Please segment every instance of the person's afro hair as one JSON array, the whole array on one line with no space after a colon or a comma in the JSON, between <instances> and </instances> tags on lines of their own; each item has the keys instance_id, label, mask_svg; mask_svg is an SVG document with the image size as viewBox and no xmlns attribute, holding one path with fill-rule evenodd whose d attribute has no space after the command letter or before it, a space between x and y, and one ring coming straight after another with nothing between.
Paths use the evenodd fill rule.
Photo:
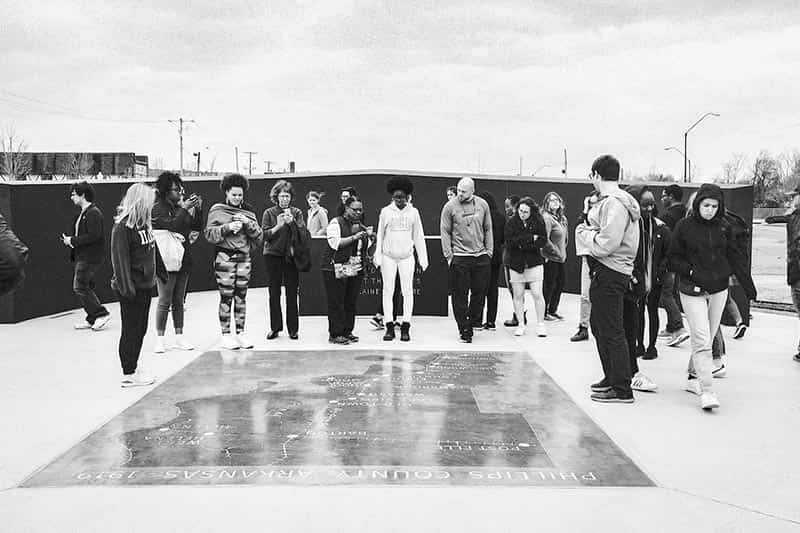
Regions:
<instances>
[{"instance_id":1,"label":"person's afro hair","mask_svg":"<svg viewBox=\"0 0 800 533\"><path fill-rule=\"evenodd\" d=\"M240 174L233 173L228 175L224 176L220 184L220 189L223 193L227 193L231 188L236 187L241 187L245 193L249 187L249 182L247 178Z\"/></svg>"},{"instance_id":2,"label":"person's afro hair","mask_svg":"<svg viewBox=\"0 0 800 533\"><path fill-rule=\"evenodd\" d=\"M412 182L408 177L404 176L394 176L387 181L386 189L389 194L393 194L395 190L400 190L406 193L407 195L412 194L414 188Z\"/></svg>"}]
</instances>

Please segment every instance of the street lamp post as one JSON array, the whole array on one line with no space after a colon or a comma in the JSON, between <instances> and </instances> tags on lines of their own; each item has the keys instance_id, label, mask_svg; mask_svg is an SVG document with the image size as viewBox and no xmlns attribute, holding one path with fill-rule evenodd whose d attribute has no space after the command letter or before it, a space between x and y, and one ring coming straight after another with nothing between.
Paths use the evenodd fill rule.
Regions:
<instances>
[{"instance_id":1,"label":"street lamp post","mask_svg":"<svg viewBox=\"0 0 800 533\"><path fill-rule=\"evenodd\" d=\"M685 153L676 147L672 146L668 147L665 147L664 150L666 151L673 150L677 152L687 161L688 161L688 180L691 181L691 160L687 158L686 159ZM683 180L686 181L686 179Z\"/></svg>"},{"instance_id":2,"label":"street lamp post","mask_svg":"<svg viewBox=\"0 0 800 533\"><path fill-rule=\"evenodd\" d=\"M688 151L688 133L702 121L709 116L719 117L720 114L712 112L707 112L691 126L687 130L684 135L684 182L688 181L687 180L687 169L688 159L687 155Z\"/></svg>"}]
</instances>

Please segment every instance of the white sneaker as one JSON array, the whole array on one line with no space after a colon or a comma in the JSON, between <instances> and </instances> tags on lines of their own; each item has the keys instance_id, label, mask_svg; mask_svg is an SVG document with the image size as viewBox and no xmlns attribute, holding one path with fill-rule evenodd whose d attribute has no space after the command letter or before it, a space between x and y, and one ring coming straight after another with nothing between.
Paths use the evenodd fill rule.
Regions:
<instances>
[{"instance_id":1,"label":"white sneaker","mask_svg":"<svg viewBox=\"0 0 800 533\"><path fill-rule=\"evenodd\" d=\"M521 325L515 329L514 334L516 336L523 336L525 333L525 327Z\"/></svg>"},{"instance_id":2,"label":"white sneaker","mask_svg":"<svg viewBox=\"0 0 800 533\"><path fill-rule=\"evenodd\" d=\"M163 340L163 336L157 336L156 339L155 345L153 351L156 354L162 354L166 352L166 349Z\"/></svg>"},{"instance_id":3,"label":"white sneaker","mask_svg":"<svg viewBox=\"0 0 800 533\"><path fill-rule=\"evenodd\" d=\"M77 323L76 322L73 326L75 330L83 330L92 329L92 324L89 323L85 321Z\"/></svg>"},{"instance_id":4,"label":"white sneaker","mask_svg":"<svg viewBox=\"0 0 800 533\"><path fill-rule=\"evenodd\" d=\"M703 394L702 387L699 379L688 379L685 386L685 390L689 392L699 396Z\"/></svg>"},{"instance_id":5,"label":"white sneaker","mask_svg":"<svg viewBox=\"0 0 800 533\"><path fill-rule=\"evenodd\" d=\"M715 367L712 371L712 377L715 378L725 378L727 374L727 370L725 364L723 363L719 365L721 366Z\"/></svg>"},{"instance_id":6,"label":"white sneaker","mask_svg":"<svg viewBox=\"0 0 800 533\"><path fill-rule=\"evenodd\" d=\"M537 326L537 336L540 337L547 337L547 333L545 324L540 322Z\"/></svg>"},{"instance_id":7,"label":"white sneaker","mask_svg":"<svg viewBox=\"0 0 800 533\"><path fill-rule=\"evenodd\" d=\"M237 336L237 340L240 347L246 349L252 349L254 346L253 342L247 338L244 334L238 334Z\"/></svg>"},{"instance_id":8,"label":"white sneaker","mask_svg":"<svg viewBox=\"0 0 800 533\"><path fill-rule=\"evenodd\" d=\"M649 378L645 375L640 372L638 372L633 378L631 382L631 389L644 392L655 392L658 390L658 386Z\"/></svg>"},{"instance_id":9,"label":"white sneaker","mask_svg":"<svg viewBox=\"0 0 800 533\"><path fill-rule=\"evenodd\" d=\"M121 383L121 387L126 388L141 386L148 386L154 384L155 380L154 378L148 376L137 370L134 374L128 375L123 376Z\"/></svg>"},{"instance_id":10,"label":"white sneaker","mask_svg":"<svg viewBox=\"0 0 800 533\"><path fill-rule=\"evenodd\" d=\"M176 335L176 340L175 347L180 350L189 351L196 348L184 338L183 335Z\"/></svg>"},{"instance_id":11,"label":"white sneaker","mask_svg":"<svg viewBox=\"0 0 800 533\"><path fill-rule=\"evenodd\" d=\"M99 331L105 328L109 323L111 319L111 315L110 314L97 318L94 323L90 328L95 331Z\"/></svg>"},{"instance_id":12,"label":"white sneaker","mask_svg":"<svg viewBox=\"0 0 800 533\"><path fill-rule=\"evenodd\" d=\"M220 346L222 349L231 350L236 350L240 348L239 342L237 342L236 338L229 334L227 334L222 336L222 340Z\"/></svg>"},{"instance_id":13,"label":"white sneaker","mask_svg":"<svg viewBox=\"0 0 800 533\"><path fill-rule=\"evenodd\" d=\"M701 408L705 410L709 410L720 407L719 401L715 393L710 391L705 391L701 396L700 400Z\"/></svg>"},{"instance_id":14,"label":"white sneaker","mask_svg":"<svg viewBox=\"0 0 800 533\"><path fill-rule=\"evenodd\" d=\"M673 333L671 337L666 344L670 347L677 347L690 338L690 333L683 329Z\"/></svg>"}]
</instances>

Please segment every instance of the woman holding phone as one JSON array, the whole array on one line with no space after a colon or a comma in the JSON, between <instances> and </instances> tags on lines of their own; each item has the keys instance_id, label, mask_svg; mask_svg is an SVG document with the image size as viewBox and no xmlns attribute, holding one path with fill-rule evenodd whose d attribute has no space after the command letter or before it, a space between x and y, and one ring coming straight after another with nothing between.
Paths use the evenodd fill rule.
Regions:
<instances>
[{"instance_id":1,"label":"woman holding phone","mask_svg":"<svg viewBox=\"0 0 800 533\"><path fill-rule=\"evenodd\" d=\"M292 240L292 232L305 227L302 210L290 205L295 195L292 185L287 180L278 180L270 191L270 198L274 205L264 211L262 218L262 229L264 237L263 253L266 269L269 296L270 330L267 336L268 340L276 339L283 328L283 318L280 304L281 286L286 286L286 315L287 327L290 339L298 339L299 322L298 317L298 301L299 273L293 259Z\"/></svg>"},{"instance_id":2,"label":"woman holding phone","mask_svg":"<svg viewBox=\"0 0 800 533\"><path fill-rule=\"evenodd\" d=\"M251 272L251 251L257 248L262 232L252 208L244 200L244 196L249 186L248 180L240 174L229 174L223 178L220 188L225 197L224 202L215 204L210 208L204 236L208 242L215 245L215 274L220 294L219 319L222 332L222 342L221 347L225 349L252 348L254 344L244 335L246 315L246 298ZM235 321L236 330L232 335L231 324L232 314Z\"/></svg>"}]
</instances>

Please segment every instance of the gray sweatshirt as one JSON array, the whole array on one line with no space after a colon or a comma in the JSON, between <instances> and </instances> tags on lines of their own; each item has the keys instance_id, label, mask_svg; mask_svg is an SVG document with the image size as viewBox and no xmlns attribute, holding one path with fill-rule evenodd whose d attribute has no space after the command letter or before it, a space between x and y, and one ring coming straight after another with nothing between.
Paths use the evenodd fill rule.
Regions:
<instances>
[{"instance_id":1,"label":"gray sweatshirt","mask_svg":"<svg viewBox=\"0 0 800 533\"><path fill-rule=\"evenodd\" d=\"M634 262L639 247L639 226L640 210L637 201L628 193L620 189L615 189L609 194L601 197L588 213L587 220L576 228L575 242L577 255L590 255L609 268L626 275L632 275Z\"/></svg>"},{"instance_id":2,"label":"gray sweatshirt","mask_svg":"<svg viewBox=\"0 0 800 533\"><path fill-rule=\"evenodd\" d=\"M442 209L440 223L441 242L443 255L448 262L455 256L478 256L487 254L491 257L493 253L493 231L490 210L485 200L473 195L469 201L461 203L457 196L447 202Z\"/></svg>"}]
</instances>

